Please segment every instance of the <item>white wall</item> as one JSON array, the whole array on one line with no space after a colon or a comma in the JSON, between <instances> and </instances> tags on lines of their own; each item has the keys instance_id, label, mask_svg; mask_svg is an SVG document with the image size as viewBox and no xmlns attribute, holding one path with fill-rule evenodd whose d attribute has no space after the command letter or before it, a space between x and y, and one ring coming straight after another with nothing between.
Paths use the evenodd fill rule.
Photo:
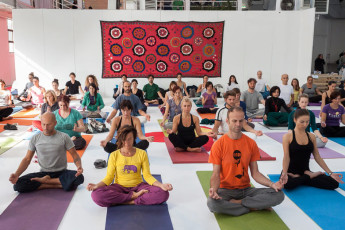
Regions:
<instances>
[{"instance_id":1,"label":"white wall","mask_svg":"<svg viewBox=\"0 0 345 230\"><path fill-rule=\"evenodd\" d=\"M279 84L281 74L288 73L290 78L297 77L301 82L305 82L306 77L310 72L311 67L314 26L314 9L299 11L271 12L263 11L202 11L128 11L102 10L82 11L60 10L13 10L16 74L17 78L23 85L27 80L27 74L33 71L40 79L42 85L50 89L50 84L53 78L59 78L60 86L66 84L69 72L75 72L79 81L84 85L85 77L89 74L95 74L99 79L101 86L101 93L110 96L114 87L120 79L101 79L102 69L102 49L100 20L111 21L129 20L168 21L174 20L183 21L225 21L222 66L222 78L211 79L215 84L220 83L225 85L230 75L235 74L243 91L247 86L246 80L250 77L256 77L256 70L262 70L265 78L269 81L270 85ZM172 79L155 79L156 83L167 88ZM190 79L186 78L187 85L200 84L203 80ZM138 79L140 88L146 83L146 79Z\"/></svg>"}]
</instances>

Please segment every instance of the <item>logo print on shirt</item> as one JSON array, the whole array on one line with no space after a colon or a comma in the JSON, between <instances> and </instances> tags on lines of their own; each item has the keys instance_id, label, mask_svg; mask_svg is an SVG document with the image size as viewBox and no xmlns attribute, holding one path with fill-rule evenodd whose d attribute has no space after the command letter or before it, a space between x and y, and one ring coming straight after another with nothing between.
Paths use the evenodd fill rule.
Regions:
<instances>
[{"instance_id":1,"label":"logo print on shirt","mask_svg":"<svg viewBox=\"0 0 345 230\"><path fill-rule=\"evenodd\" d=\"M241 156L241 152L239 150L235 150L233 153L233 156L236 162L235 163L237 166L237 168L240 163Z\"/></svg>"},{"instance_id":2,"label":"logo print on shirt","mask_svg":"<svg viewBox=\"0 0 345 230\"><path fill-rule=\"evenodd\" d=\"M134 171L132 172L135 173L137 172L137 167L134 165L125 165L123 171L124 172L126 173L126 170L129 175L130 171Z\"/></svg>"}]
</instances>

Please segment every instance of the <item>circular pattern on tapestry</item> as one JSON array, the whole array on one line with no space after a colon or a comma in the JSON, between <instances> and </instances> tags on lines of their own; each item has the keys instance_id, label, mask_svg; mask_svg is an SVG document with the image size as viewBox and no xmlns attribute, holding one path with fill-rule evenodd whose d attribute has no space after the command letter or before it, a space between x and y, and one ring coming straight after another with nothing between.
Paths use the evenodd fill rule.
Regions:
<instances>
[{"instance_id":1,"label":"circular pattern on tapestry","mask_svg":"<svg viewBox=\"0 0 345 230\"><path fill-rule=\"evenodd\" d=\"M168 37L169 33L168 29L165 27L159 27L157 30L157 36L162 39L166 39Z\"/></svg>"},{"instance_id":2,"label":"circular pattern on tapestry","mask_svg":"<svg viewBox=\"0 0 345 230\"><path fill-rule=\"evenodd\" d=\"M160 44L162 45L157 46L156 52L159 56L163 56L163 57L168 55L170 51L169 47L166 45L164 44Z\"/></svg>"},{"instance_id":3,"label":"circular pattern on tapestry","mask_svg":"<svg viewBox=\"0 0 345 230\"><path fill-rule=\"evenodd\" d=\"M156 56L154 54L150 54L146 56L146 62L149 64L154 64L156 61Z\"/></svg>"},{"instance_id":4,"label":"circular pattern on tapestry","mask_svg":"<svg viewBox=\"0 0 345 230\"><path fill-rule=\"evenodd\" d=\"M134 55L139 56L139 57L144 55L146 51L144 46L143 46L139 44L138 44L133 47L133 51Z\"/></svg>"},{"instance_id":5,"label":"circular pattern on tapestry","mask_svg":"<svg viewBox=\"0 0 345 230\"><path fill-rule=\"evenodd\" d=\"M170 62L174 63L178 63L180 59L180 56L176 53L172 53L169 58Z\"/></svg>"},{"instance_id":6,"label":"circular pattern on tapestry","mask_svg":"<svg viewBox=\"0 0 345 230\"><path fill-rule=\"evenodd\" d=\"M212 56L215 52L215 48L212 44L208 44L204 46L203 50L203 54L208 57Z\"/></svg>"},{"instance_id":7,"label":"circular pattern on tapestry","mask_svg":"<svg viewBox=\"0 0 345 230\"><path fill-rule=\"evenodd\" d=\"M121 55L123 51L121 45L117 44L113 44L110 48L111 53L115 56L119 56Z\"/></svg>"},{"instance_id":8,"label":"circular pattern on tapestry","mask_svg":"<svg viewBox=\"0 0 345 230\"><path fill-rule=\"evenodd\" d=\"M123 47L128 49L132 47L133 45L133 41L129 38L123 38L122 43Z\"/></svg>"},{"instance_id":9,"label":"circular pattern on tapestry","mask_svg":"<svg viewBox=\"0 0 345 230\"><path fill-rule=\"evenodd\" d=\"M182 61L179 65L179 67L180 71L186 73L184 72L188 72L191 68L192 66L190 62L188 61Z\"/></svg>"},{"instance_id":10,"label":"circular pattern on tapestry","mask_svg":"<svg viewBox=\"0 0 345 230\"><path fill-rule=\"evenodd\" d=\"M146 39L146 43L147 45L152 47L153 46L156 44L156 38L153 36L151 36Z\"/></svg>"},{"instance_id":11,"label":"circular pattern on tapestry","mask_svg":"<svg viewBox=\"0 0 345 230\"><path fill-rule=\"evenodd\" d=\"M114 28L111 28L109 32L110 36L114 39L118 39L122 36L122 32L120 28L116 27L112 27Z\"/></svg>"},{"instance_id":12,"label":"circular pattern on tapestry","mask_svg":"<svg viewBox=\"0 0 345 230\"><path fill-rule=\"evenodd\" d=\"M122 68L122 63L119 61L114 61L111 65L111 69L115 72L121 72L123 67Z\"/></svg>"},{"instance_id":13,"label":"circular pattern on tapestry","mask_svg":"<svg viewBox=\"0 0 345 230\"><path fill-rule=\"evenodd\" d=\"M203 64L203 69L207 71L212 71L215 67L215 65L213 61L211 60L205 60Z\"/></svg>"},{"instance_id":14,"label":"circular pattern on tapestry","mask_svg":"<svg viewBox=\"0 0 345 230\"><path fill-rule=\"evenodd\" d=\"M180 49L181 49L181 53L185 56L189 56L193 51L193 48L191 44L187 43L186 43L182 45Z\"/></svg>"},{"instance_id":15,"label":"circular pattern on tapestry","mask_svg":"<svg viewBox=\"0 0 345 230\"><path fill-rule=\"evenodd\" d=\"M145 65L143 61L139 60L138 60L134 62L132 66L134 72L140 73L144 71L145 69Z\"/></svg>"},{"instance_id":16,"label":"circular pattern on tapestry","mask_svg":"<svg viewBox=\"0 0 345 230\"><path fill-rule=\"evenodd\" d=\"M197 54L193 55L192 59L194 63L200 63L202 60L202 56L200 54Z\"/></svg>"},{"instance_id":17,"label":"circular pattern on tapestry","mask_svg":"<svg viewBox=\"0 0 345 230\"><path fill-rule=\"evenodd\" d=\"M214 36L214 32L215 33L213 28L209 27L208 27L204 29L203 32L203 36L208 39L212 38Z\"/></svg>"},{"instance_id":18,"label":"circular pattern on tapestry","mask_svg":"<svg viewBox=\"0 0 345 230\"><path fill-rule=\"evenodd\" d=\"M156 67L157 71L161 72L162 73L166 71L168 67L167 63L163 61L159 61L156 63Z\"/></svg>"},{"instance_id":19,"label":"circular pattern on tapestry","mask_svg":"<svg viewBox=\"0 0 345 230\"><path fill-rule=\"evenodd\" d=\"M174 47L178 47L180 44L180 38L178 37L173 37L170 42L171 46Z\"/></svg>"},{"instance_id":20,"label":"circular pattern on tapestry","mask_svg":"<svg viewBox=\"0 0 345 230\"><path fill-rule=\"evenodd\" d=\"M140 40L144 39L146 35L146 31L142 28L141 27L137 27L133 29L132 34L135 39Z\"/></svg>"},{"instance_id":21,"label":"circular pattern on tapestry","mask_svg":"<svg viewBox=\"0 0 345 230\"><path fill-rule=\"evenodd\" d=\"M194 40L195 45L199 46L203 43L203 39L200 37L196 37Z\"/></svg>"},{"instance_id":22,"label":"circular pattern on tapestry","mask_svg":"<svg viewBox=\"0 0 345 230\"><path fill-rule=\"evenodd\" d=\"M122 62L126 65L128 65L132 63L132 57L128 55L127 55L122 58Z\"/></svg>"},{"instance_id":23,"label":"circular pattern on tapestry","mask_svg":"<svg viewBox=\"0 0 345 230\"><path fill-rule=\"evenodd\" d=\"M189 39L193 37L192 36L194 35L194 28L190 26L185 26L187 27L182 28L181 33L181 37L185 39Z\"/></svg>"}]
</instances>

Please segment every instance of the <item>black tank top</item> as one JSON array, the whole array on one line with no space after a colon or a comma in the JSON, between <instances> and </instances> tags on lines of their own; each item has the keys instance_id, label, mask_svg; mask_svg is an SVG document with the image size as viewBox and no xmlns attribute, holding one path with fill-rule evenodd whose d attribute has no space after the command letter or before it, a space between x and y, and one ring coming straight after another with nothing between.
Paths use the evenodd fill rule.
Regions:
<instances>
[{"instance_id":1,"label":"black tank top","mask_svg":"<svg viewBox=\"0 0 345 230\"><path fill-rule=\"evenodd\" d=\"M179 135L182 139L189 140L194 139L195 137L195 125L193 121L193 117L191 114L191 125L188 127L184 127L182 121L182 113L180 116L180 122L178 126L178 137Z\"/></svg>"},{"instance_id":2,"label":"black tank top","mask_svg":"<svg viewBox=\"0 0 345 230\"><path fill-rule=\"evenodd\" d=\"M122 119L122 116L121 116L119 124L117 128L117 132L121 127ZM131 117L131 125L134 127L132 116Z\"/></svg>"},{"instance_id":3,"label":"black tank top","mask_svg":"<svg viewBox=\"0 0 345 230\"><path fill-rule=\"evenodd\" d=\"M306 132L308 139L308 144L304 145L301 145L297 143L295 136L295 132L296 131L292 130L293 134L293 139L289 146L290 163L289 165L288 172L290 173L303 175L305 170L309 170L309 166L310 156L313 151L314 146L311 140L310 139L309 134Z\"/></svg>"},{"instance_id":4,"label":"black tank top","mask_svg":"<svg viewBox=\"0 0 345 230\"><path fill-rule=\"evenodd\" d=\"M330 98L327 93L327 90L326 92L325 105L332 103L331 102Z\"/></svg>"}]
</instances>

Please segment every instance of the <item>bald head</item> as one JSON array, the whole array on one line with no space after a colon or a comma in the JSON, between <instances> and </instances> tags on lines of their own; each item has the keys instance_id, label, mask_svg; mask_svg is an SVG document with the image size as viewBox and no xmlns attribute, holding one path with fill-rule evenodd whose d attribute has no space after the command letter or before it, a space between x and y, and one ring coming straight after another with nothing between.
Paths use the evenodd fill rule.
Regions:
<instances>
[{"instance_id":1,"label":"bald head","mask_svg":"<svg viewBox=\"0 0 345 230\"><path fill-rule=\"evenodd\" d=\"M52 123L56 122L56 118L54 114L55 113L49 112L44 113L41 117L41 121L43 122L44 121L49 123L53 122Z\"/></svg>"},{"instance_id":2,"label":"bald head","mask_svg":"<svg viewBox=\"0 0 345 230\"><path fill-rule=\"evenodd\" d=\"M288 84L288 80L289 80L288 74L283 74L281 77L281 78L283 85L287 85Z\"/></svg>"},{"instance_id":3,"label":"bald head","mask_svg":"<svg viewBox=\"0 0 345 230\"><path fill-rule=\"evenodd\" d=\"M47 112L41 116L41 123L44 135L50 136L51 135L55 134L55 127L57 123L56 118L54 114L55 113Z\"/></svg>"}]
</instances>

